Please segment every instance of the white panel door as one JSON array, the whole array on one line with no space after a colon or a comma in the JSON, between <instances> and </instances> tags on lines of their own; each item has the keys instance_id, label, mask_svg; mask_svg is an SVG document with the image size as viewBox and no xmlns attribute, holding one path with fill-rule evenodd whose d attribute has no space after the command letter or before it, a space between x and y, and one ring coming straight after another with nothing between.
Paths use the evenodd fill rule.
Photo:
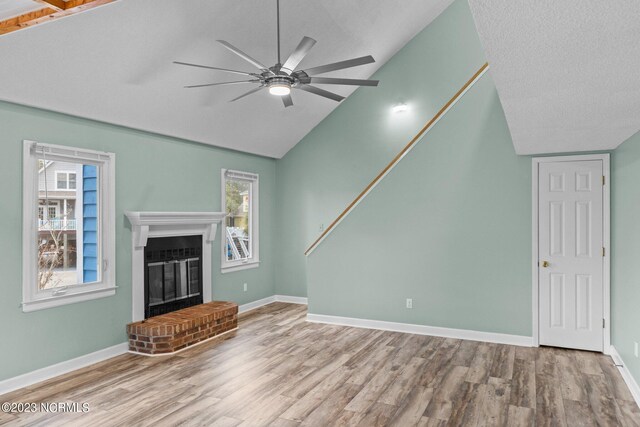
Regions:
<instances>
[{"instance_id":1,"label":"white panel door","mask_svg":"<svg viewBox=\"0 0 640 427\"><path fill-rule=\"evenodd\" d=\"M603 271L603 163L600 159L587 161L569 161L543 162L539 164L539 258L539 344L598 351L603 351L604 328L603 321Z\"/></svg>"}]
</instances>

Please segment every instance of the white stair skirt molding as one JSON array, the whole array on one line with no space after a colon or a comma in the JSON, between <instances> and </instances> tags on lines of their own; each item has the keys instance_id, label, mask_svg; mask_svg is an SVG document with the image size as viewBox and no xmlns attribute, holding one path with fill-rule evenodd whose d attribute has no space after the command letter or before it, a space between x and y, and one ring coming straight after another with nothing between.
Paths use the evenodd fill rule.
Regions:
<instances>
[{"instance_id":1,"label":"white stair skirt molding","mask_svg":"<svg viewBox=\"0 0 640 427\"><path fill-rule=\"evenodd\" d=\"M609 353L614 361L623 378L638 406L640 406L640 387L634 378L621 357L613 345L610 348Z\"/></svg>"},{"instance_id":2,"label":"white stair skirt molding","mask_svg":"<svg viewBox=\"0 0 640 427\"><path fill-rule=\"evenodd\" d=\"M111 358L119 355L124 354L128 351L128 342L124 342L101 350L52 365L8 379L0 381L0 395L44 381L85 367Z\"/></svg>"},{"instance_id":3,"label":"white stair skirt molding","mask_svg":"<svg viewBox=\"0 0 640 427\"><path fill-rule=\"evenodd\" d=\"M307 314L307 321L311 322L356 327L360 328L373 329L406 333L468 340L520 346L527 347L532 347L532 337L506 334L457 329L411 324L374 320L315 314Z\"/></svg>"},{"instance_id":4,"label":"white stair skirt molding","mask_svg":"<svg viewBox=\"0 0 640 427\"><path fill-rule=\"evenodd\" d=\"M275 302L282 302L296 304L307 305L307 297L301 297L281 295L274 295L265 298L241 305L239 307L239 314L244 313L261 307Z\"/></svg>"}]
</instances>

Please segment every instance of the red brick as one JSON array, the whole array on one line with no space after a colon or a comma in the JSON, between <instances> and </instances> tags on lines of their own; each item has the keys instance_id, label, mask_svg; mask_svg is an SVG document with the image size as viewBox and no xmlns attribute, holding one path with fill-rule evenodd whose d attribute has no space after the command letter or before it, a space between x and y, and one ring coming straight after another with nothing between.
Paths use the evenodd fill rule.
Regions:
<instances>
[{"instance_id":1,"label":"red brick","mask_svg":"<svg viewBox=\"0 0 640 427\"><path fill-rule=\"evenodd\" d=\"M212 302L188 308L127 325L127 333L129 337L129 345L131 350L147 354L164 354L174 352L237 327L237 318L238 308L237 304L229 302Z\"/></svg>"}]
</instances>

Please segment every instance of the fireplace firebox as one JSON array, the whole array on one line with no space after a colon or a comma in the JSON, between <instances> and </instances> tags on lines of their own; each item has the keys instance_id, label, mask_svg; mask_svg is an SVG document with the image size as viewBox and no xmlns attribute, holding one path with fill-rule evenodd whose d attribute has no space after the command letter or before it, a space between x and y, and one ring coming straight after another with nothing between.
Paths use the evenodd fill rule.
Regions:
<instances>
[{"instance_id":1,"label":"fireplace firebox","mask_svg":"<svg viewBox=\"0 0 640 427\"><path fill-rule=\"evenodd\" d=\"M174 311L203 303L202 276L202 235L186 236L150 238L144 250L144 261L145 287L144 291L145 309L145 318L147 318Z\"/></svg>"}]
</instances>

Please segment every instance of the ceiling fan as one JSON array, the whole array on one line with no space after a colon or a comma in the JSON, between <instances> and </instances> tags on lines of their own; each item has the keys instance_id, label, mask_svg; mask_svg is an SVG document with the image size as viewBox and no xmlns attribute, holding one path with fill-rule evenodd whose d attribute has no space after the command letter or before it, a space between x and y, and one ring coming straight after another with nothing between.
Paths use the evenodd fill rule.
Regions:
<instances>
[{"instance_id":1,"label":"ceiling fan","mask_svg":"<svg viewBox=\"0 0 640 427\"><path fill-rule=\"evenodd\" d=\"M258 86L229 101L233 102L264 89L268 88L270 94L281 97L285 107L292 107L291 89L298 89L339 102L343 101L344 97L310 84L323 84L369 86L377 86L379 81L375 80L317 77L315 75L376 62L370 55L319 66L305 69L297 69L299 64L315 44L316 40L305 36L283 64L280 55L280 0L276 0L277 14L277 62L273 67L268 67L224 40L216 40L223 46L259 69L258 72L248 72L176 61L173 63L181 65L215 70L244 75L253 78L248 80L233 81L185 86L185 88L197 88L213 86L243 84L248 83L257 84Z\"/></svg>"}]
</instances>

